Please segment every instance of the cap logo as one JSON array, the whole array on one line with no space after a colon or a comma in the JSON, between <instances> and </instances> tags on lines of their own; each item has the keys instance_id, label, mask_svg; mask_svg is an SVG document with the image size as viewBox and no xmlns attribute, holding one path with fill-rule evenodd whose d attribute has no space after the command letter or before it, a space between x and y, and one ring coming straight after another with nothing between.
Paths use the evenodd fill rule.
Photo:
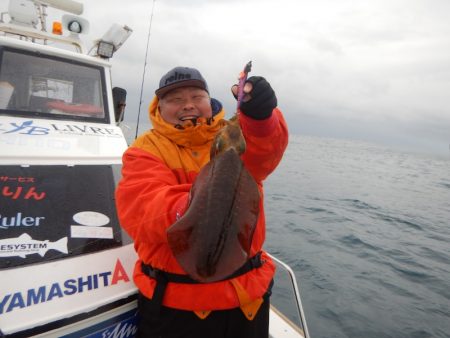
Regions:
<instances>
[{"instance_id":1,"label":"cap logo","mask_svg":"<svg viewBox=\"0 0 450 338\"><path fill-rule=\"evenodd\" d=\"M184 73L186 74L175 72L175 74L166 79L165 84L166 85L171 83L175 81L186 80L192 79L191 78L191 74Z\"/></svg>"},{"instance_id":2,"label":"cap logo","mask_svg":"<svg viewBox=\"0 0 450 338\"><path fill-rule=\"evenodd\" d=\"M203 78L198 70L193 68L183 67L176 67L170 71L161 78L159 84L159 88L154 93L160 98L162 97L169 91L179 87L188 86L198 87L208 92L208 87L206 82Z\"/></svg>"}]
</instances>

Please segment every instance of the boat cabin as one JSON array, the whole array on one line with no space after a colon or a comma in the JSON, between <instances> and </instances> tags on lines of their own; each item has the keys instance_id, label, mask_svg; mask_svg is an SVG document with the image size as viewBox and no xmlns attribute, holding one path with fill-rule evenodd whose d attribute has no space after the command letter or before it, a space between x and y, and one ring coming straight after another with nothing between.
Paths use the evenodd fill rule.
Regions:
<instances>
[{"instance_id":1,"label":"boat cabin","mask_svg":"<svg viewBox=\"0 0 450 338\"><path fill-rule=\"evenodd\" d=\"M81 17L74 15L83 13L83 5L74 1L54 0L49 1L11 0L7 12L1 14L0 27L0 268L2 279L0 290L0 336L21 337L39 335L65 337L72 337L115 334L119 337L131 337L135 334L136 308L136 289L132 281L132 270L136 257L131 239L120 229L115 208L114 191L120 173L121 157L128 144L118 124L123 118L126 91L112 86L110 57L131 33L129 28L116 25L92 46L90 55L78 35L86 32L89 23ZM50 9L66 12L56 31L49 29L45 19Z\"/></svg>"}]
</instances>

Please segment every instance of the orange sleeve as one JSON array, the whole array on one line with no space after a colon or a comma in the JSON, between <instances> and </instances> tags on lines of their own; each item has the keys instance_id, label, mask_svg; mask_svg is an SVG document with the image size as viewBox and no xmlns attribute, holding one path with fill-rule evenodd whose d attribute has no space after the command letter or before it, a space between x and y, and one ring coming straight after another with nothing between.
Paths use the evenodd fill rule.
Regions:
<instances>
[{"instance_id":1,"label":"orange sleeve","mask_svg":"<svg viewBox=\"0 0 450 338\"><path fill-rule=\"evenodd\" d=\"M247 145L246 150L242 157L246 167L258 183L264 180L278 165L282 158L288 143L288 130L287 125L281 112L278 108L275 108L271 117L264 120L256 120L241 114L239 118L241 126Z\"/></svg>"},{"instance_id":2,"label":"orange sleeve","mask_svg":"<svg viewBox=\"0 0 450 338\"><path fill-rule=\"evenodd\" d=\"M122 178L116 190L116 202L119 219L122 226L133 239L137 250L141 258L145 261L152 255L152 251L162 246L164 250L168 250L166 234L166 230L178 217L184 213L187 207L189 192L192 185L187 183L180 184L174 172L169 168L157 157L137 147L130 147L123 156Z\"/></svg>"}]
</instances>

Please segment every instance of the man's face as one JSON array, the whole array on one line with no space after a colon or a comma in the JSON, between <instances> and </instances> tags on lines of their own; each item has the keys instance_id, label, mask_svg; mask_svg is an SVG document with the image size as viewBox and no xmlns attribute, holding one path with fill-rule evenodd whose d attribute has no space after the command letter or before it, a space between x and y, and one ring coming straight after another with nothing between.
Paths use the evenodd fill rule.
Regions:
<instances>
[{"instance_id":1,"label":"man's face","mask_svg":"<svg viewBox=\"0 0 450 338\"><path fill-rule=\"evenodd\" d=\"M159 102L159 107L162 118L167 122L176 125L182 125L187 121L200 118L212 118L212 110L208 93L204 90L196 87L181 87L168 92Z\"/></svg>"}]
</instances>

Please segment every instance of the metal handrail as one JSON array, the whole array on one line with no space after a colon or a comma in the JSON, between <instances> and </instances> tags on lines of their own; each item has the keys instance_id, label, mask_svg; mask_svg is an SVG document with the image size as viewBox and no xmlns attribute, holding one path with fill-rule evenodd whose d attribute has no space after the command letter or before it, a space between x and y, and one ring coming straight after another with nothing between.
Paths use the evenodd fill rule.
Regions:
<instances>
[{"instance_id":1,"label":"metal handrail","mask_svg":"<svg viewBox=\"0 0 450 338\"><path fill-rule=\"evenodd\" d=\"M302 305L300 294L295 275L292 269L285 263L268 253L269 257L270 257L279 264L287 270L289 274L294 291L296 302L298 314L302 323L304 334L305 332L305 338L310 338L305 316L304 311Z\"/></svg>"}]
</instances>

